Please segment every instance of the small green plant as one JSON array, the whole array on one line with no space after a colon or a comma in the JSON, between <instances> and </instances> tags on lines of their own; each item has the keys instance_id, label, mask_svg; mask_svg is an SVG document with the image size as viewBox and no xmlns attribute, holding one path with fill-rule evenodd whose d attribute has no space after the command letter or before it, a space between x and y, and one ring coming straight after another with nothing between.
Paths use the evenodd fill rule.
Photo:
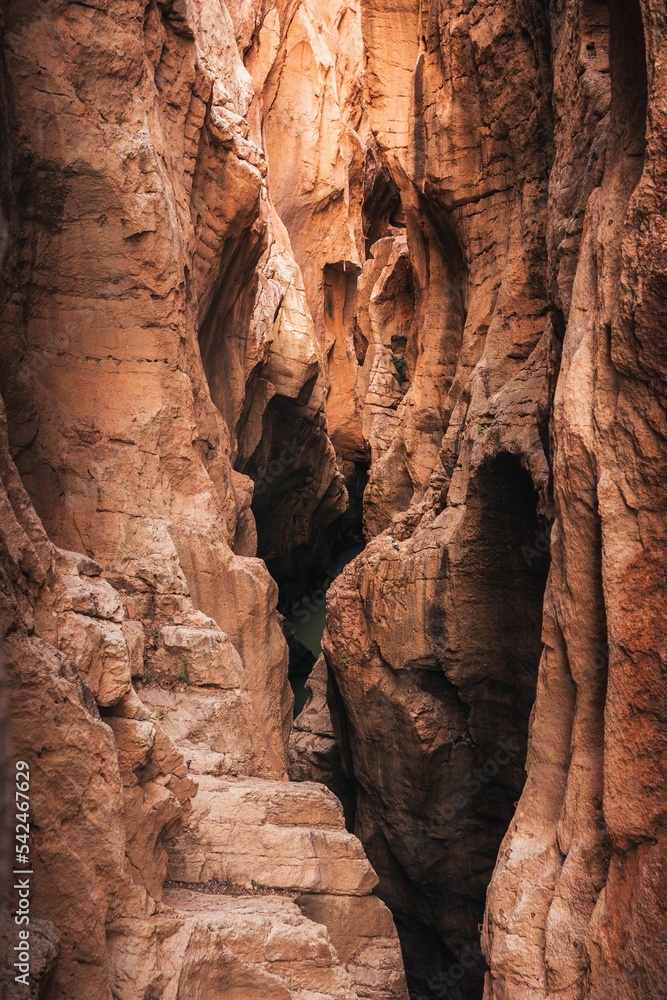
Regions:
<instances>
[{"instance_id":1,"label":"small green plant","mask_svg":"<svg viewBox=\"0 0 667 1000\"><path fill-rule=\"evenodd\" d=\"M342 662L345 667L349 666L351 661L351 657L349 656L345 656L347 657L343 658Z\"/></svg>"},{"instance_id":2,"label":"small green plant","mask_svg":"<svg viewBox=\"0 0 667 1000\"><path fill-rule=\"evenodd\" d=\"M156 627L152 628L150 634L151 638L154 648L157 648L159 638L160 634L160 630Z\"/></svg>"},{"instance_id":3,"label":"small green plant","mask_svg":"<svg viewBox=\"0 0 667 1000\"><path fill-rule=\"evenodd\" d=\"M183 659L181 667L177 672L177 679L182 683L189 686L191 684L191 680L189 670L189 666L187 660Z\"/></svg>"},{"instance_id":4,"label":"small green plant","mask_svg":"<svg viewBox=\"0 0 667 1000\"><path fill-rule=\"evenodd\" d=\"M233 884L231 878L226 878L222 880L222 884L227 888L231 888Z\"/></svg>"},{"instance_id":5,"label":"small green plant","mask_svg":"<svg viewBox=\"0 0 667 1000\"><path fill-rule=\"evenodd\" d=\"M208 923L207 926L207 930L208 928L209 932L212 932L214 928L213 927L212 923Z\"/></svg>"},{"instance_id":6,"label":"small green plant","mask_svg":"<svg viewBox=\"0 0 667 1000\"><path fill-rule=\"evenodd\" d=\"M152 673L150 670L146 670L141 677L141 683L144 685L148 685L152 680Z\"/></svg>"},{"instance_id":7,"label":"small green plant","mask_svg":"<svg viewBox=\"0 0 667 1000\"><path fill-rule=\"evenodd\" d=\"M396 370L396 378L399 383L403 383L407 381L406 366L406 362L405 358L399 357L391 353L390 355L390 359Z\"/></svg>"},{"instance_id":8,"label":"small green plant","mask_svg":"<svg viewBox=\"0 0 667 1000\"><path fill-rule=\"evenodd\" d=\"M162 721L164 718L164 714L163 712L159 712L157 715L157 719L158 721Z\"/></svg>"},{"instance_id":9,"label":"small green plant","mask_svg":"<svg viewBox=\"0 0 667 1000\"><path fill-rule=\"evenodd\" d=\"M251 883L253 890L258 890L262 888L261 884L255 880L251 880Z\"/></svg>"},{"instance_id":10,"label":"small green plant","mask_svg":"<svg viewBox=\"0 0 667 1000\"><path fill-rule=\"evenodd\" d=\"M485 422L480 422L482 423L479 423L477 428L478 432L478 434L482 434L484 431L490 427L490 424Z\"/></svg>"},{"instance_id":11,"label":"small green plant","mask_svg":"<svg viewBox=\"0 0 667 1000\"><path fill-rule=\"evenodd\" d=\"M296 133L296 137L297 139L301 139L302 137L302 133L301 131L297 131Z\"/></svg>"}]
</instances>

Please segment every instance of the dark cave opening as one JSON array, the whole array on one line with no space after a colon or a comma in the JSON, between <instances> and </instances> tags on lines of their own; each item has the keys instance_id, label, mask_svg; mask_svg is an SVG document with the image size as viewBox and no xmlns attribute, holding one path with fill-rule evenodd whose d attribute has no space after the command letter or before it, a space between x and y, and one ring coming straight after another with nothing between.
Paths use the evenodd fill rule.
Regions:
<instances>
[{"instance_id":1,"label":"dark cave opening","mask_svg":"<svg viewBox=\"0 0 667 1000\"><path fill-rule=\"evenodd\" d=\"M547 482L534 482L525 456L504 452L488 455L470 475L465 516L454 542L443 548L438 584L423 619L433 653L428 663L407 665L391 678L436 707L452 735L438 750L420 755L413 742L408 699L387 702L387 711L378 715L386 726L387 750L361 747L353 713L348 714L334 669L329 676L330 705L345 771L354 783L356 815L355 828L381 881L376 892L391 909L398 931L412 1000L481 1000L486 965L479 940L486 893L502 842L523 789L529 718L535 696L541 645L542 606L548 571L551 516ZM406 575L404 600L410 601L411 583Z\"/></svg>"}]
</instances>

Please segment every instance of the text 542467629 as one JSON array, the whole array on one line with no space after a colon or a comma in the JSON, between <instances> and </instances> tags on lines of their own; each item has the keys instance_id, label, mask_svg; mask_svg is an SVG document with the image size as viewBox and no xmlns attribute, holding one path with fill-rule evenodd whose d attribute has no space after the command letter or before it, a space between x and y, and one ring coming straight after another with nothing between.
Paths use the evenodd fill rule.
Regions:
<instances>
[{"instance_id":1,"label":"text 542467629","mask_svg":"<svg viewBox=\"0 0 667 1000\"><path fill-rule=\"evenodd\" d=\"M30 853L30 774L29 765L24 761L16 761L15 796L15 842L14 889L16 896L16 906L14 918L17 929L17 938L14 948L15 981L29 987L30 963L30 903L32 867Z\"/></svg>"}]
</instances>

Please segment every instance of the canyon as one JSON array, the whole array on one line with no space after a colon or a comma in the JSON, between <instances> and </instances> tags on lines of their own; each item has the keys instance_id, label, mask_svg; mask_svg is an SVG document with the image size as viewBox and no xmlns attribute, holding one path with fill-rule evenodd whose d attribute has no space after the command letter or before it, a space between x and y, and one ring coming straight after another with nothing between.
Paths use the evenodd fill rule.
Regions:
<instances>
[{"instance_id":1,"label":"canyon","mask_svg":"<svg viewBox=\"0 0 667 1000\"><path fill-rule=\"evenodd\" d=\"M4 660L0 699L4 872L23 863L14 849L14 780L29 773L30 951L28 982L15 980L17 877L8 878L2 909L2 996L12 1000L650 1000L667 995L666 389L667 265L667 14L659 0L9 0L0 9L4 59L0 76L3 271L0 346L0 602Z\"/></svg>"}]
</instances>

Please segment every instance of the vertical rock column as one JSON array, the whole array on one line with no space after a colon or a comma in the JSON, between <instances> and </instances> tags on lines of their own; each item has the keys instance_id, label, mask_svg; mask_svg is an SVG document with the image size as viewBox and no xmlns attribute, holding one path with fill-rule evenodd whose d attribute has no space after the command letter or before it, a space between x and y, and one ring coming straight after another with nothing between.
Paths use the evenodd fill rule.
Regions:
<instances>
[{"instance_id":1,"label":"vertical rock column","mask_svg":"<svg viewBox=\"0 0 667 1000\"><path fill-rule=\"evenodd\" d=\"M564 316L565 334L553 416L555 521L552 539L553 563L545 612L543 655L529 749L527 785L502 848L489 892L484 940L490 965L485 998L652 998L665 992L667 924L664 914L665 837L664 832L666 711L661 662L666 522L662 483L667 438L664 414L664 351L658 331L665 325L665 265L660 251L665 239L665 156L664 77L658 69L665 35L664 12L651 3L568 3L558 10L554 38L557 161L550 188L550 270L552 293Z\"/></svg>"},{"instance_id":2,"label":"vertical rock column","mask_svg":"<svg viewBox=\"0 0 667 1000\"><path fill-rule=\"evenodd\" d=\"M541 606L549 560L550 492L548 422L551 400L550 380L559 355L548 303L546 259L546 200L551 151L550 58L547 12L522 3L490 8L482 3L399 4L390 14L371 0L362 4L370 124L400 204L404 244L414 303L405 352L407 384L393 380L402 395L391 415L368 406L368 436L375 448L364 504L368 546L332 587L324 645L330 676L334 722L344 760L357 791L357 825L401 933L409 978L416 994L480 997L485 966L478 942L486 888L524 780L523 764L540 654ZM360 309L361 331L394 323L405 302L397 270L401 235L370 247L376 269L385 271Z\"/></svg>"}]
</instances>

